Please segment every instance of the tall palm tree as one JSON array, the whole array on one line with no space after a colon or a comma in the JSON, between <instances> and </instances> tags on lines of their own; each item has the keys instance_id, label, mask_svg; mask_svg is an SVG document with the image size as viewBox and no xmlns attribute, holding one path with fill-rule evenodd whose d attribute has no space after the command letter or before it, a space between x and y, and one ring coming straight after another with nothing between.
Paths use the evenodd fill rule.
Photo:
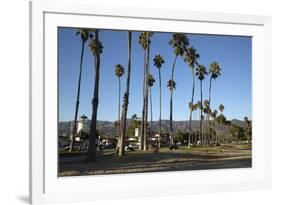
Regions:
<instances>
[{"instance_id":1,"label":"tall palm tree","mask_svg":"<svg viewBox=\"0 0 281 205\"><path fill-rule=\"evenodd\" d=\"M160 148L161 140L161 130L162 126L161 122L162 106L162 99L161 82L161 70L162 64L166 61L164 61L162 56L160 55L155 55L154 60L153 58L154 62L154 65L158 68L159 80L159 137L158 148Z\"/></svg>"},{"instance_id":2,"label":"tall palm tree","mask_svg":"<svg viewBox=\"0 0 281 205\"><path fill-rule=\"evenodd\" d=\"M174 55L175 55L172 67L171 78L168 82L168 84L170 80L172 84L174 81L174 72L175 66L178 56L183 56L183 55L186 51L189 44L189 41L186 34L176 33L172 35L172 37L169 41L169 45L171 45L173 49ZM169 84L168 86L170 89L170 129L170 139L173 139L172 135L173 133L173 125L172 127L173 121L173 107L172 109L173 101L173 86L169 87ZM172 142L172 141L173 140L169 141ZM172 147L172 144L171 145Z\"/></svg>"},{"instance_id":3,"label":"tall palm tree","mask_svg":"<svg viewBox=\"0 0 281 205\"><path fill-rule=\"evenodd\" d=\"M171 103L173 103L172 99L172 95L170 95L170 146L173 146L173 138L172 133L173 127L172 114L172 110L173 104ZM176 82L174 80L171 79L167 82L167 86L169 89L171 93L176 87Z\"/></svg>"},{"instance_id":4,"label":"tall palm tree","mask_svg":"<svg viewBox=\"0 0 281 205\"><path fill-rule=\"evenodd\" d=\"M141 150L143 149L144 133L145 115L145 95L146 85L145 81L146 77L146 57L147 41L146 37L145 32L142 32L139 37L139 41L138 41L141 46L144 50L144 67L143 72L144 70L143 77L143 98L142 115L142 120L141 131L140 142L139 149Z\"/></svg>"},{"instance_id":5,"label":"tall palm tree","mask_svg":"<svg viewBox=\"0 0 281 205\"><path fill-rule=\"evenodd\" d=\"M202 143L203 145L203 134L202 136L203 130L203 104L202 106L203 98L202 81L204 80L206 75L207 75L206 69L204 65L201 64L197 66L196 71L196 75L200 81L200 100L201 98L200 107L201 111L200 116L200 132Z\"/></svg>"},{"instance_id":6,"label":"tall palm tree","mask_svg":"<svg viewBox=\"0 0 281 205\"><path fill-rule=\"evenodd\" d=\"M92 37L91 31L87 29L79 29L76 33L77 37L79 35L81 39L81 48L80 61L80 65L78 81L77 92L76 102L74 119L73 128L71 136L71 140L70 147L69 151L71 152L73 148L74 141L77 133L77 120L79 107L80 91L81 84L82 70L83 60L85 43L87 42L90 37Z\"/></svg>"},{"instance_id":7,"label":"tall palm tree","mask_svg":"<svg viewBox=\"0 0 281 205\"><path fill-rule=\"evenodd\" d=\"M95 72L94 81L94 90L92 104L92 112L90 130L90 135L89 146L87 156L87 160L90 161L95 161L96 159L96 141L98 137L97 126L97 113L98 105L99 97L98 99L99 94L100 64L100 55L102 52L103 48L102 44L99 40L99 30L95 30L95 38L92 38L89 45L90 48L94 57L94 74Z\"/></svg>"},{"instance_id":8,"label":"tall palm tree","mask_svg":"<svg viewBox=\"0 0 281 205\"><path fill-rule=\"evenodd\" d=\"M120 141L119 156L124 155L124 147L126 131L127 112L128 108L129 100L130 80L131 70L131 58L132 36L132 32L130 31L128 31L128 67L126 85L126 90L123 99L122 113L121 122L121 134Z\"/></svg>"},{"instance_id":9,"label":"tall palm tree","mask_svg":"<svg viewBox=\"0 0 281 205\"><path fill-rule=\"evenodd\" d=\"M209 89L209 104L211 109L211 94L212 82L213 78L214 80L218 78L221 74L221 70L220 65L216 62L214 62L210 64L209 69L210 76ZM210 132L210 121L208 116L208 124L209 134Z\"/></svg>"},{"instance_id":10,"label":"tall palm tree","mask_svg":"<svg viewBox=\"0 0 281 205\"><path fill-rule=\"evenodd\" d=\"M152 74L148 74L147 77L147 84L149 88L150 94L150 124L149 135L151 139L152 136L152 123L153 119L152 104L152 86L154 85L155 81L155 80Z\"/></svg>"},{"instance_id":11,"label":"tall palm tree","mask_svg":"<svg viewBox=\"0 0 281 205\"><path fill-rule=\"evenodd\" d=\"M197 61L200 56L196 51L196 49L192 47L189 47L185 53L184 56L184 61L189 64L187 65L191 68L192 74L192 92L191 99L190 103L191 103L190 109L189 124L189 133L191 136L192 130L192 117L194 96L195 86L195 70L194 72L195 65L198 65L198 63ZM188 149L190 149L190 136L188 139Z\"/></svg>"},{"instance_id":12,"label":"tall palm tree","mask_svg":"<svg viewBox=\"0 0 281 205\"><path fill-rule=\"evenodd\" d=\"M121 90L121 82L120 78L123 76L124 72L124 67L121 65L119 64L115 66L115 75L117 76L118 80L118 89L119 87L118 92L118 137L117 150L119 147L119 143L121 131L120 120L120 100L121 96L120 98Z\"/></svg>"},{"instance_id":13,"label":"tall palm tree","mask_svg":"<svg viewBox=\"0 0 281 205\"><path fill-rule=\"evenodd\" d=\"M149 91L149 87L146 82L145 87L145 115L144 132L144 143L143 150L147 150L148 147L147 146L148 127L148 103ZM151 41L150 39L153 34L152 32L145 32L147 48L146 49L146 75L147 77L150 73L150 45Z\"/></svg>"},{"instance_id":14,"label":"tall palm tree","mask_svg":"<svg viewBox=\"0 0 281 205\"><path fill-rule=\"evenodd\" d=\"M154 34L151 32L142 32L139 37L139 43L142 47L144 50L144 67L143 86L143 99L142 118L141 137L140 149L142 149L146 150L147 148L147 142L146 144L147 138L147 129L148 109L148 87L146 83L146 77L149 73L149 62L150 44L151 42L150 37Z\"/></svg>"}]
</instances>

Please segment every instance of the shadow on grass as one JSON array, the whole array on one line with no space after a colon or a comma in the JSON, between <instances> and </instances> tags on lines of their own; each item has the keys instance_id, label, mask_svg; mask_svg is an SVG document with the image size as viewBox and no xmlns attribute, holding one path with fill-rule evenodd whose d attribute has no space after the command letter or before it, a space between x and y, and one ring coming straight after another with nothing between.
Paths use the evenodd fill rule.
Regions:
<instances>
[{"instance_id":1,"label":"shadow on grass","mask_svg":"<svg viewBox=\"0 0 281 205\"><path fill-rule=\"evenodd\" d=\"M115 150L106 150L98 153L97 161L94 163L85 162L86 155L82 155L70 158L60 158L60 162L59 167L61 176L70 175L74 176L79 175L106 174L134 173L143 172L168 171L193 170L198 169L213 169L228 168L251 167L251 149L244 150L244 147L236 146L225 147L213 147L198 148L191 150L187 150L183 149L175 150L161 149L159 153L154 153L150 151L145 152L143 151L126 152L124 156L118 156L115 152Z\"/></svg>"}]
</instances>

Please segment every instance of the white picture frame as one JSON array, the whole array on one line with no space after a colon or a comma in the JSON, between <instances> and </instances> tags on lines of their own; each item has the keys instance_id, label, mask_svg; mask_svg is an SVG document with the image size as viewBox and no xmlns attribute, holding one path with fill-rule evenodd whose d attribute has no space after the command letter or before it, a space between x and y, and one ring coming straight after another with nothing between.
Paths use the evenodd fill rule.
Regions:
<instances>
[{"instance_id":1,"label":"white picture frame","mask_svg":"<svg viewBox=\"0 0 281 205\"><path fill-rule=\"evenodd\" d=\"M112 7L78 3L68 3L40 1L30 2L30 112L30 203L39 204L54 202L70 202L111 199L152 196L159 196L226 191L235 191L264 188L269 188L271 184L271 109L265 109L271 106L271 18L263 16L214 13L155 9ZM112 29L144 30L232 35L243 35L252 36L253 40L252 55L253 87L252 98L253 104L252 108L253 118L253 168L189 171L116 175L57 178L57 97L56 93L57 87L57 34L56 30L58 26L107 28ZM172 177L175 180L164 180ZM145 183L153 180L154 183ZM127 184L121 182L126 180Z\"/></svg>"}]
</instances>

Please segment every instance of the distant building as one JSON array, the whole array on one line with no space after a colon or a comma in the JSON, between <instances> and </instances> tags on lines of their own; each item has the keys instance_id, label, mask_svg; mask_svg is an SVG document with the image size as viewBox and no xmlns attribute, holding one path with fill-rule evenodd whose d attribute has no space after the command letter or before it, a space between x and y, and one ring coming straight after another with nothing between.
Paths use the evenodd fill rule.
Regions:
<instances>
[{"instance_id":1,"label":"distant building","mask_svg":"<svg viewBox=\"0 0 281 205\"><path fill-rule=\"evenodd\" d=\"M139 132L140 128L136 127L138 128L135 128L135 137L139 137Z\"/></svg>"},{"instance_id":2,"label":"distant building","mask_svg":"<svg viewBox=\"0 0 281 205\"><path fill-rule=\"evenodd\" d=\"M161 133L161 144L168 144L170 141L170 134L168 133ZM155 134L155 135L152 139L152 141L159 141L159 134Z\"/></svg>"},{"instance_id":3,"label":"distant building","mask_svg":"<svg viewBox=\"0 0 281 205\"><path fill-rule=\"evenodd\" d=\"M82 115L77 122L76 134L77 134L82 130L88 133L89 135L89 130L88 121L89 121L86 115ZM74 126L74 121L71 121L69 138L72 139L73 132Z\"/></svg>"},{"instance_id":4,"label":"distant building","mask_svg":"<svg viewBox=\"0 0 281 205\"><path fill-rule=\"evenodd\" d=\"M77 124L76 133L79 133L80 130L86 131L88 130L88 126L87 124L89 120L88 119L86 115L82 115L77 121ZM71 135L73 133L74 125L74 121L71 121L70 131Z\"/></svg>"},{"instance_id":5,"label":"distant building","mask_svg":"<svg viewBox=\"0 0 281 205\"><path fill-rule=\"evenodd\" d=\"M88 119L86 115L82 115L79 120L78 123L77 129L77 133L79 133L80 130L87 131L87 129Z\"/></svg>"}]
</instances>

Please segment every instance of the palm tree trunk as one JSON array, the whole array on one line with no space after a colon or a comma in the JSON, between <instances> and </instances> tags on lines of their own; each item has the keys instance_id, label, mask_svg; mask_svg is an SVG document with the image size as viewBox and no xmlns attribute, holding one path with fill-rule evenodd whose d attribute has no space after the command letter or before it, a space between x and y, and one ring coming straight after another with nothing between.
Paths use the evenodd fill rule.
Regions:
<instances>
[{"instance_id":1,"label":"palm tree trunk","mask_svg":"<svg viewBox=\"0 0 281 205\"><path fill-rule=\"evenodd\" d=\"M209 90L209 106L211 110L211 89L212 81L212 77L210 77ZM212 136L210 130L210 114L208 114L208 125L209 139L209 141L211 137L212 139Z\"/></svg>"},{"instance_id":2,"label":"palm tree trunk","mask_svg":"<svg viewBox=\"0 0 281 205\"><path fill-rule=\"evenodd\" d=\"M152 88L151 87L149 88L150 92L150 131L149 129L150 133L150 138L152 138L152 125L153 119L152 104Z\"/></svg>"},{"instance_id":3,"label":"palm tree trunk","mask_svg":"<svg viewBox=\"0 0 281 205\"><path fill-rule=\"evenodd\" d=\"M159 67L159 110L160 108L159 113L159 135L158 148L162 147L161 146L161 126L162 128L161 120L162 104L162 99L161 84L161 71Z\"/></svg>"},{"instance_id":4,"label":"palm tree trunk","mask_svg":"<svg viewBox=\"0 0 281 205\"><path fill-rule=\"evenodd\" d=\"M74 141L76 136L77 128L77 121L79 106L80 93L81 81L82 71L82 67L84 52L85 41L82 41L81 55L80 58L80 67L78 83L77 94L76 104L75 109L74 124L73 127L71 140L70 144L70 148L69 151L71 152L73 149Z\"/></svg>"},{"instance_id":5,"label":"palm tree trunk","mask_svg":"<svg viewBox=\"0 0 281 205\"><path fill-rule=\"evenodd\" d=\"M119 148L120 140L121 131L120 118L120 103L121 83L120 77L118 77L118 83L119 87L118 92L118 138L116 150L120 149Z\"/></svg>"},{"instance_id":6,"label":"palm tree trunk","mask_svg":"<svg viewBox=\"0 0 281 205\"><path fill-rule=\"evenodd\" d=\"M202 91L202 80L200 80L200 97L201 95L200 99L201 97L200 112L200 129L201 141L201 145L203 145L203 114L202 110L203 112L202 105L203 96Z\"/></svg>"},{"instance_id":7,"label":"palm tree trunk","mask_svg":"<svg viewBox=\"0 0 281 205\"><path fill-rule=\"evenodd\" d=\"M132 34L130 30L128 33L128 71L127 75L126 90L123 99L123 105L122 114L121 121L122 119L121 126L122 124L121 134L120 143L119 156L124 155L124 147L126 131L127 112L128 108L129 100L130 79L131 67L131 44Z\"/></svg>"},{"instance_id":8,"label":"palm tree trunk","mask_svg":"<svg viewBox=\"0 0 281 205\"><path fill-rule=\"evenodd\" d=\"M145 116L144 133L144 146L143 150L147 151L147 141L148 129L147 131L148 125L147 127L148 123L148 93L149 89L147 83L148 82L145 82L146 86L145 87ZM150 46L148 42L148 45L146 51L147 52L146 55L146 78L149 73L150 73L149 68L149 60ZM149 38L148 41L149 42Z\"/></svg>"},{"instance_id":9,"label":"palm tree trunk","mask_svg":"<svg viewBox=\"0 0 281 205\"><path fill-rule=\"evenodd\" d=\"M192 135L192 114L193 110L192 109L194 98L195 83L194 68L192 68L192 91L191 104L190 109L189 124L189 132L188 145L188 149L190 149L191 139L190 139Z\"/></svg>"},{"instance_id":10,"label":"palm tree trunk","mask_svg":"<svg viewBox=\"0 0 281 205\"><path fill-rule=\"evenodd\" d=\"M144 67L143 84L143 99L142 116L142 124L141 131L140 144L139 149L142 150L144 146L144 132L145 128L144 130L145 122L145 98L146 82L146 50L144 53Z\"/></svg>"},{"instance_id":11,"label":"palm tree trunk","mask_svg":"<svg viewBox=\"0 0 281 205\"><path fill-rule=\"evenodd\" d=\"M100 63L100 53L99 48L98 50L95 57L94 56L95 66L95 75L94 80L95 78L94 89L94 94L92 102L92 114L91 119L90 134L90 138L88 151L87 156L87 161L92 161L90 162L96 161L96 148L97 150L96 139L98 138L97 127L97 113L99 97L99 83ZM98 30L95 30L95 37L97 41L98 43L99 41L99 34Z\"/></svg>"},{"instance_id":12,"label":"palm tree trunk","mask_svg":"<svg viewBox=\"0 0 281 205\"><path fill-rule=\"evenodd\" d=\"M173 89L174 89L172 84L172 87L170 95L170 146L174 145L173 144ZM176 55L173 63L172 70L172 82L174 82L174 71L177 58L177 55Z\"/></svg>"},{"instance_id":13,"label":"palm tree trunk","mask_svg":"<svg viewBox=\"0 0 281 205\"><path fill-rule=\"evenodd\" d=\"M218 136L217 135L216 122L214 118L214 130L216 131L215 136L216 134L216 145L218 142Z\"/></svg>"},{"instance_id":14,"label":"palm tree trunk","mask_svg":"<svg viewBox=\"0 0 281 205\"><path fill-rule=\"evenodd\" d=\"M195 139L195 135L193 131L192 132L192 142L191 142L194 146ZM194 119L194 112L192 112L192 119Z\"/></svg>"},{"instance_id":15,"label":"palm tree trunk","mask_svg":"<svg viewBox=\"0 0 281 205\"><path fill-rule=\"evenodd\" d=\"M172 111L173 104L172 99L173 92L171 89L170 98L170 146L174 145L173 144L173 139L172 135L173 131L173 122L172 113L173 109Z\"/></svg>"}]
</instances>

